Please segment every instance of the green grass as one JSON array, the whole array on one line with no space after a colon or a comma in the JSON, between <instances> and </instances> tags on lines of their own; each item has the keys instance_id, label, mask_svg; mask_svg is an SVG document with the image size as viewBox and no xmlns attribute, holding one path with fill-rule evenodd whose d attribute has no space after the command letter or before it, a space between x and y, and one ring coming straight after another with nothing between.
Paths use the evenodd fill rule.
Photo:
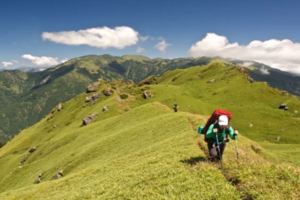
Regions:
<instances>
[{"instance_id":1,"label":"green grass","mask_svg":"<svg viewBox=\"0 0 300 200\"><path fill-rule=\"evenodd\" d=\"M299 140L293 138L299 125L295 124L278 144L272 143L273 135L280 126L279 121L286 123L287 128L299 119L290 112L283 112L275 107L279 101L288 101L291 106L298 109L299 101L293 96L282 96L280 92L262 84L250 84L244 75L235 68L214 62L209 66L169 72L158 78L159 84L141 86L153 92L153 98L145 101L141 95L141 87L127 85L120 81L102 84L99 92L111 84L118 87L114 95L110 97L102 97L94 104L84 103L86 94L82 94L65 103L61 112L55 110L35 125L24 130L0 150L0 199L144 199L297 199L299 195L300 173L296 157L285 157L283 153L293 154L296 150L285 148L289 145L295 145ZM228 145L224 157L223 168L207 160L206 154L207 150L202 138L200 148L196 144L196 129L199 124L205 123L206 117L217 107L228 108L234 112L233 125L241 131L238 143L240 159L236 161L235 144L232 140ZM97 119L86 127L81 127L81 120L92 112L97 114ZM64 177L57 180L52 179L57 169L64 169ZM43 180L41 184L32 184L39 173L43 173ZM174 102L178 103L180 112L174 113L170 108ZM37 146L37 151L29 155L26 151L33 146ZM118 98L121 93L129 93L129 98L125 100ZM25 156L29 157L20 168L19 162ZM102 112L102 107L106 105L110 108L108 112ZM296 161L292 164L279 162L283 160ZM254 125L250 130L248 126L249 118ZM207 81L215 78L215 82L208 85ZM282 145L281 151L276 145ZM252 140L259 141L262 145Z\"/></svg>"},{"instance_id":2,"label":"green grass","mask_svg":"<svg viewBox=\"0 0 300 200\"><path fill-rule=\"evenodd\" d=\"M277 159L279 163L280 162L285 161L290 163L294 163L295 164L300 165L300 145L298 144L277 144L266 142L261 144L264 148L269 150L269 151L273 153L273 159Z\"/></svg>"},{"instance_id":3,"label":"green grass","mask_svg":"<svg viewBox=\"0 0 300 200\"><path fill-rule=\"evenodd\" d=\"M281 91L270 87L266 84L261 82L249 83L246 74L242 73L235 67L218 62L206 67L196 67L182 70L175 70L167 73L158 79L159 84L155 85L145 86L154 93L154 98L150 101L159 101L171 107L173 103L178 103L181 110L193 113L200 113L209 116L214 109L219 108L224 108L233 112L233 118L232 123L234 127L238 129L246 136L258 142L263 143L268 142L274 144L286 144L290 146L290 154L297 154L300 141L300 137L298 137L298 131L300 127L300 115L293 112L300 109L300 102L298 97L292 95L288 95ZM278 105L284 102L289 104L290 110L286 111L278 109ZM212 79L216 80L212 83L206 83ZM295 163L299 163L299 159L294 159ZM283 160L287 156L280 156ZM285 161L293 161L293 159L288 159ZM268 148L272 152L274 148ZM294 153L291 149L295 149Z\"/></svg>"},{"instance_id":4,"label":"green grass","mask_svg":"<svg viewBox=\"0 0 300 200\"><path fill-rule=\"evenodd\" d=\"M137 82L142 80L150 75L157 75L171 69L187 67L202 63L208 63L211 58L200 58L194 59L190 58L184 59L151 59L146 57L134 55L125 55L120 57L108 55L92 55L75 58L44 71L27 73L15 70L11 70L0 72L0 101L4 106L0 106L0 146L23 129L36 123L43 117L56 105L60 102L68 100L84 91L87 85L91 82L95 81L99 78L106 80L111 80L120 79L131 80ZM46 77L50 78L48 83L41 84Z\"/></svg>"}]
</instances>

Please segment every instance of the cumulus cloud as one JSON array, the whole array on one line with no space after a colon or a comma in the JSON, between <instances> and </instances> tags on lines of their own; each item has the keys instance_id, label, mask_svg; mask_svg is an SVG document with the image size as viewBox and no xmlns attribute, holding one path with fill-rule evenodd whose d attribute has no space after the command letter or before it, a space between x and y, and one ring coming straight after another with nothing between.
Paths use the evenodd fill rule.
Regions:
<instances>
[{"instance_id":1,"label":"cumulus cloud","mask_svg":"<svg viewBox=\"0 0 300 200\"><path fill-rule=\"evenodd\" d=\"M14 63L10 61L2 61L1 64L2 66L6 68L6 67L10 67L10 66L14 65Z\"/></svg>"},{"instance_id":2,"label":"cumulus cloud","mask_svg":"<svg viewBox=\"0 0 300 200\"><path fill-rule=\"evenodd\" d=\"M56 57L40 56L34 56L30 54L25 54L21 56L23 57L21 58L28 60L33 64L39 67L43 68L57 65L65 61L66 61L66 59L62 60L60 60Z\"/></svg>"},{"instance_id":3,"label":"cumulus cloud","mask_svg":"<svg viewBox=\"0 0 300 200\"><path fill-rule=\"evenodd\" d=\"M192 45L188 52L190 56L194 57L203 56L220 56L226 58L230 58L246 60L251 60L264 63L273 67L284 71L288 71L300 74L300 44L287 39L280 40L276 39L272 39L264 41L256 40L252 41L246 45L241 45L236 42L230 43L227 37L215 34L216 33L208 33L204 38Z\"/></svg>"},{"instance_id":4,"label":"cumulus cloud","mask_svg":"<svg viewBox=\"0 0 300 200\"><path fill-rule=\"evenodd\" d=\"M106 49L107 48L113 48L122 49L128 46L136 45L139 40L139 33L130 27L124 26L119 26L114 28L104 27L98 27L86 29L75 31L50 32L42 32L42 39L62 44L71 45L87 45L93 47Z\"/></svg>"},{"instance_id":5,"label":"cumulus cloud","mask_svg":"<svg viewBox=\"0 0 300 200\"><path fill-rule=\"evenodd\" d=\"M161 39L161 41L156 44L155 47L157 50L163 53L166 52L168 46L170 46L170 44L165 41L167 40Z\"/></svg>"}]
</instances>

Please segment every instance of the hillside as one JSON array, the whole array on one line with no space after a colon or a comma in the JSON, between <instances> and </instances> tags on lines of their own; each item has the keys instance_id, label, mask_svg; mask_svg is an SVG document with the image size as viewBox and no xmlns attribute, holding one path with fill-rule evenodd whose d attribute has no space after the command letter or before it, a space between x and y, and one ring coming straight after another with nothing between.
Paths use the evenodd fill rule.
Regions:
<instances>
[{"instance_id":1,"label":"hillside","mask_svg":"<svg viewBox=\"0 0 300 200\"><path fill-rule=\"evenodd\" d=\"M297 97L269 87L266 83L249 83L247 73L233 65L220 62L214 62L206 66L170 71L159 77L149 78L138 86L127 81L100 82L99 92L109 88L113 90L113 95L107 97L102 95L94 102L85 102L87 94L82 94L63 104L63 108L60 112L55 109L35 125L24 130L0 150L0 199L242 199L296 199L300 196L299 183L300 185L299 156L295 153L300 140L296 137L299 126L299 116L293 111L300 108L300 102ZM206 148L202 139L200 150L196 143L196 126L204 123L208 115L217 107L233 110L234 116L232 123L234 127L239 129L241 134L238 140L240 159L236 160L233 140L228 145L224 157L223 169L219 164L210 163L206 158ZM274 153L270 150L276 146L287 145L292 148L289 152L289 162L282 163L284 157L277 157L278 153L285 155L287 148L278 148ZM96 119L86 126L82 126L82 118L95 113ZM280 110L277 105L283 102L289 103L289 111ZM151 91L152 97L148 99L142 98L142 91ZM56 180L53 177L61 168L65 176ZM42 184L33 184L34 180L42 172ZM173 103L178 103L180 112L176 113L171 110ZM27 151L33 147L37 148L32 154ZM108 111L101 111L107 105ZM249 127L250 122L253 126Z\"/></svg>"},{"instance_id":2,"label":"hillside","mask_svg":"<svg viewBox=\"0 0 300 200\"><path fill-rule=\"evenodd\" d=\"M300 75L282 71L271 67L264 64L252 61L246 61L234 60L233 63L247 68L251 70L250 71L249 75L256 81L260 81L267 82L270 86L281 89L287 91L292 94L300 96Z\"/></svg>"},{"instance_id":3,"label":"hillside","mask_svg":"<svg viewBox=\"0 0 300 200\"><path fill-rule=\"evenodd\" d=\"M56 105L60 102L65 101L79 94L84 91L88 84L98 79L112 80L117 79L133 80L137 82L150 75L156 74L160 74L168 70L183 67L189 67L194 65L205 64L209 62L210 58L188 59L176 59L172 60L164 59L151 59L141 56L126 56L118 57L106 55L100 56L86 56L72 59L62 64L44 71L40 72L4 71L0 72L0 100L5 106L0 106L0 144L10 138L24 128L33 124L39 120L44 116Z\"/></svg>"},{"instance_id":4,"label":"hillside","mask_svg":"<svg viewBox=\"0 0 300 200\"><path fill-rule=\"evenodd\" d=\"M209 63L214 58L203 57L199 58L151 59L144 56L131 55L127 55L119 57L115 56L105 55L98 56L94 55L89 55L72 59L55 67L39 72L5 71L0 72L0 99L5 106L0 107L0 145L19 132L23 129L37 122L43 117L56 105L60 102L65 101L79 94L84 91L88 84L98 79L111 80L119 79L130 80L138 82L152 75L160 75L167 71L179 68L187 68L198 65L204 65ZM262 64L253 62L253 64L250 68L249 74L254 80L265 81L272 86L278 88L286 90L293 94L299 95L300 83L300 77L294 75L269 68ZM230 62L242 66L244 62L242 61L231 60L225 62ZM268 69L269 73L268 75L261 73L261 68Z\"/></svg>"}]
</instances>

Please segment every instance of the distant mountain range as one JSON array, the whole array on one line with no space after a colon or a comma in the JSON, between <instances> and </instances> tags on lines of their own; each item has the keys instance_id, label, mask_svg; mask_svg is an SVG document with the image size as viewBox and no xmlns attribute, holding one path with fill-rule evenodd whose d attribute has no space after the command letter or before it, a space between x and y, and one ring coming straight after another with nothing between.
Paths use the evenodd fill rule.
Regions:
<instances>
[{"instance_id":1,"label":"distant mountain range","mask_svg":"<svg viewBox=\"0 0 300 200\"><path fill-rule=\"evenodd\" d=\"M164 72L178 68L185 68L207 64L216 58L203 57L195 58L160 59L162 58L151 59L147 57L134 55L127 55L119 57L108 55L90 55L72 59L64 63L49 69L42 71L37 71L27 70L26 72L17 70L5 71L0 71L0 100L4 106L0 106L0 141L5 141L23 129L35 123L48 113L56 105L60 102L65 101L84 91L88 84L98 79L112 80L119 79L131 80L138 83L147 77L155 75L160 75ZM272 86L285 90L296 95L300 95L300 77L292 74L273 69L265 65L254 62L250 65L245 65L245 61L230 60L225 62L230 62L249 69L249 76L258 81L266 81Z\"/></svg>"},{"instance_id":2,"label":"distant mountain range","mask_svg":"<svg viewBox=\"0 0 300 200\"><path fill-rule=\"evenodd\" d=\"M300 75L287 72L276 69L261 63L248 61L250 62L244 61L240 61L236 60L231 62L245 67L250 69L250 73L249 75L256 81L260 81L267 82L270 86L281 89L287 91L292 94L300 96Z\"/></svg>"}]
</instances>

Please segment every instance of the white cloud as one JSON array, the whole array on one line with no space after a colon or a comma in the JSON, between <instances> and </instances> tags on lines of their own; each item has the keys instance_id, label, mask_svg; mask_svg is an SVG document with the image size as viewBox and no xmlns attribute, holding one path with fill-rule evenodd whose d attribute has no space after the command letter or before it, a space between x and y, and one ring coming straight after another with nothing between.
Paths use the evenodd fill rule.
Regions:
<instances>
[{"instance_id":1,"label":"white cloud","mask_svg":"<svg viewBox=\"0 0 300 200\"><path fill-rule=\"evenodd\" d=\"M119 26L114 28L104 27L98 27L86 29L75 31L49 32L42 33L42 38L45 40L68 45L86 45L98 48L113 48L122 49L128 46L136 45L139 40L139 33L130 27L124 26Z\"/></svg>"},{"instance_id":2,"label":"white cloud","mask_svg":"<svg viewBox=\"0 0 300 200\"><path fill-rule=\"evenodd\" d=\"M136 52L140 54L145 52L145 48L139 47L136 49Z\"/></svg>"},{"instance_id":3,"label":"white cloud","mask_svg":"<svg viewBox=\"0 0 300 200\"><path fill-rule=\"evenodd\" d=\"M247 67L249 67L255 63L251 62L245 61L247 62L243 62L242 65L242 66Z\"/></svg>"},{"instance_id":4,"label":"white cloud","mask_svg":"<svg viewBox=\"0 0 300 200\"><path fill-rule=\"evenodd\" d=\"M63 63L61 62L65 60L60 61L62 60L60 60L56 57L40 56L34 56L30 54L26 54L22 55L22 58L30 61L35 65L42 68L58 65L58 64Z\"/></svg>"},{"instance_id":5,"label":"white cloud","mask_svg":"<svg viewBox=\"0 0 300 200\"><path fill-rule=\"evenodd\" d=\"M270 73L268 69L264 67L263 67L259 69L261 73L265 75L269 75Z\"/></svg>"},{"instance_id":6,"label":"white cloud","mask_svg":"<svg viewBox=\"0 0 300 200\"><path fill-rule=\"evenodd\" d=\"M10 67L10 66L14 65L14 63L9 61L2 61L1 64L2 66L6 68L6 67Z\"/></svg>"},{"instance_id":7,"label":"white cloud","mask_svg":"<svg viewBox=\"0 0 300 200\"><path fill-rule=\"evenodd\" d=\"M171 45L165 41L167 40L161 39L161 41L156 44L155 47L157 50L163 53L166 52L167 47Z\"/></svg>"},{"instance_id":8,"label":"white cloud","mask_svg":"<svg viewBox=\"0 0 300 200\"><path fill-rule=\"evenodd\" d=\"M300 44L287 39L280 40L274 39L263 41L255 40L246 45L241 45L237 43L230 43L225 36L218 35L214 33L208 33L204 38L192 45L189 51L189 55L194 57L203 56L220 56L226 58L230 58L246 60L251 60L264 63L271 66L271 67L286 71L288 71L296 73L300 73Z\"/></svg>"}]
</instances>

